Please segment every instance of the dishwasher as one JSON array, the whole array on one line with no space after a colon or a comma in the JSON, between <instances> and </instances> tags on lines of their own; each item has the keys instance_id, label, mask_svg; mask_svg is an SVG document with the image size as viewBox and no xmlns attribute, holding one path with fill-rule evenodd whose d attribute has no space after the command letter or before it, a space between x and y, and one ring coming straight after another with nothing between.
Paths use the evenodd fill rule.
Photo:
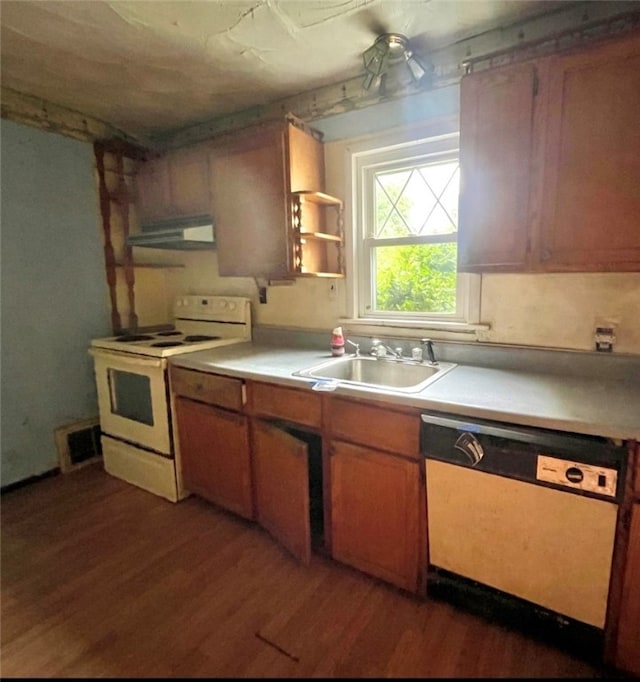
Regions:
<instances>
[{"instance_id":1,"label":"dishwasher","mask_svg":"<svg viewBox=\"0 0 640 682\"><path fill-rule=\"evenodd\" d=\"M564 643L578 641L601 645L606 613L618 508L621 499L627 455L625 448L606 439L479 419L469 420L454 414L430 413L421 415L421 446L426 472L429 561L427 583L431 594L439 595L444 587L455 587L464 604L482 599L515 615L515 620L524 622L526 614L544 630L553 629L573 633Z\"/></svg>"}]
</instances>

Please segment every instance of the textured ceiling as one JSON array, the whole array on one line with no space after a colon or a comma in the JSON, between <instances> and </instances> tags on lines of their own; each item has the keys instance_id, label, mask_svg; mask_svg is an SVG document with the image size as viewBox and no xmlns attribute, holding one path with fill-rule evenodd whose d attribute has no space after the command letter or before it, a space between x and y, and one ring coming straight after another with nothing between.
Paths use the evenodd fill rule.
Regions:
<instances>
[{"instance_id":1,"label":"textured ceiling","mask_svg":"<svg viewBox=\"0 0 640 682\"><path fill-rule=\"evenodd\" d=\"M363 73L362 53L383 31L403 32L422 53L569 3L519 0L284 0L136 1L132 2L3 0L0 4L2 85L24 94L34 96L109 123L134 137L159 134L351 78Z\"/></svg>"}]
</instances>

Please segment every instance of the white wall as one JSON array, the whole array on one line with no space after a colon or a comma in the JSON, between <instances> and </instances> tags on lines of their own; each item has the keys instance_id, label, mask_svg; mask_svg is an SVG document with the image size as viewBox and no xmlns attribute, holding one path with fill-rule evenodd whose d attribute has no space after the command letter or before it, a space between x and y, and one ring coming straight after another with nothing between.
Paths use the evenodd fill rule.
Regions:
<instances>
[{"instance_id":1,"label":"white wall","mask_svg":"<svg viewBox=\"0 0 640 682\"><path fill-rule=\"evenodd\" d=\"M91 338L108 335L110 331L102 249L93 176L93 153L91 145L3 120L1 124L1 254L2 334L1 357L2 382L1 395L1 485L7 485L55 468L59 462L53 432L58 427L98 415L92 361L87 351Z\"/></svg>"}]
</instances>

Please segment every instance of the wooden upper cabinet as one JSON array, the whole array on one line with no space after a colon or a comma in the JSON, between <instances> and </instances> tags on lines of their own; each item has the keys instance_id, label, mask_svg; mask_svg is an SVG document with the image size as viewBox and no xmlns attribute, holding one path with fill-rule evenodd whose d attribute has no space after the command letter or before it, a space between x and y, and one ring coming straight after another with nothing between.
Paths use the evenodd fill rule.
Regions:
<instances>
[{"instance_id":1,"label":"wooden upper cabinet","mask_svg":"<svg viewBox=\"0 0 640 682\"><path fill-rule=\"evenodd\" d=\"M173 214L171 199L168 158L165 156L157 158L153 158L145 162L140 166L136 175L137 204L140 221L144 222L160 220Z\"/></svg>"},{"instance_id":2,"label":"wooden upper cabinet","mask_svg":"<svg viewBox=\"0 0 640 682\"><path fill-rule=\"evenodd\" d=\"M175 209L179 215L200 215L210 213L211 209L209 190L208 148L201 145L193 147L177 150L169 155L169 163L172 201Z\"/></svg>"},{"instance_id":3,"label":"wooden upper cabinet","mask_svg":"<svg viewBox=\"0 0 640 682\"><path fill-rule=\"evenodd\" d=\"M537 75L535 64L528 63L463 76L461 84L460 158L461 180L459 207L459 269L463 271L508 269L519 270L526 266L528 254L529 197L531 187L534 95Z\"/></svg>"},{"instance_id":4,"label":"wooden upper cabinet","mask_svg":"<svg viewBox=\"0 0 640 682\"><path fill-rule=\"evenodd\" d=\"M611 271L640 270L640 125L640 37L636 34L556 55L463 76L461 83L461 181L459 231L459 267L461 271Z\"/></svg>"},{"instance_id":5,"label":"wooden upper cabinet","mask_svg":"<svg viewBox=\"0 0 640 682\"><path fill-rule=\"evenodd\" d=\"M288 273L291 261L286 235L286 227L289 221L289 206L286 194L287 175L285 166L284 127L279 124L259 127L233 137L211 151L210 158L212 203L218 251L219 274L223 276L283 276Z\"/></svg>"},{"instance_id":6,"label":"wooden upper cabinet","mask_svg":"<svg viewBox=\"0 0 640 682\"><path fill-rule=\"evenodd\" d=\"M325 185L325 169L323 145L316 137L289 123L286 128L285 144L288 161L289 185L289 192L314 191L323 192Z\"/></svg>"},{"instance_id":7,"label":"wooden upper cabinet","mask_svg":"<svg viewBox=\"0 0 640 682\"><path fill-rule=\"evenodd\" d=\"M136 184L138 196L138 209L141 222L153 222L175 217L209 214L211 210L208 158L208 146L203 144L172 151L144 162L139 169L136 178Z\"/></svg>"},{"instance_id":8,"label":"wooden upper cabinet","mask_svg":"<svg viewBox=\"0 0 640 682\"><path fill-rule=\"evenodd\" d=\"M324 159L322 142L299 123L288 119L262 124L225 135L213 143L210 155L212 209L215 223L219 274L223 276L285 277L325 274L342 276L342 201L324 194ZM304 235L306 219L313 223L312 235ZM330 209L337 209L333 221L324 215ZM311 208L302 211L301 203Z\"/></svg>"},{"instance_id":9,"label":"wooden upper cabinet","mask_svg":"<svg viewBox=\"0 0 640 682\"><path fill-rule=\"evenodd\" d=\"M546 269L607 270L640 270L640 35L634 37L615 41L587 51L553 58L549 70L545 176L541 222L540 257Z\"/></svg>"}]
</instances>

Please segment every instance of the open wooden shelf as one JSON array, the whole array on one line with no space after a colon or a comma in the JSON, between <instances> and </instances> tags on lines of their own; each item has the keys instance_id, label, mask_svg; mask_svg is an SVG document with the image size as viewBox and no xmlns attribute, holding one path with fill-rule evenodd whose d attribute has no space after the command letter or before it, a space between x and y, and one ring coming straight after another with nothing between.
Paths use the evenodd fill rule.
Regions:
<instances>
[{"instance_id":1,"label":"open wooden shelf","mask_svg":"<svg viewBox=\"0 0 640 682\"><path fill-rule=\"evenodd\" d=\"M343 202L339 199L322 192L310 191L291 192L294 257L294 266L297 276L312 277L344 277L343 237ZM327 213L328 209L334 209L335 213L332 217Z\"/></svg>"}]
</instances>

